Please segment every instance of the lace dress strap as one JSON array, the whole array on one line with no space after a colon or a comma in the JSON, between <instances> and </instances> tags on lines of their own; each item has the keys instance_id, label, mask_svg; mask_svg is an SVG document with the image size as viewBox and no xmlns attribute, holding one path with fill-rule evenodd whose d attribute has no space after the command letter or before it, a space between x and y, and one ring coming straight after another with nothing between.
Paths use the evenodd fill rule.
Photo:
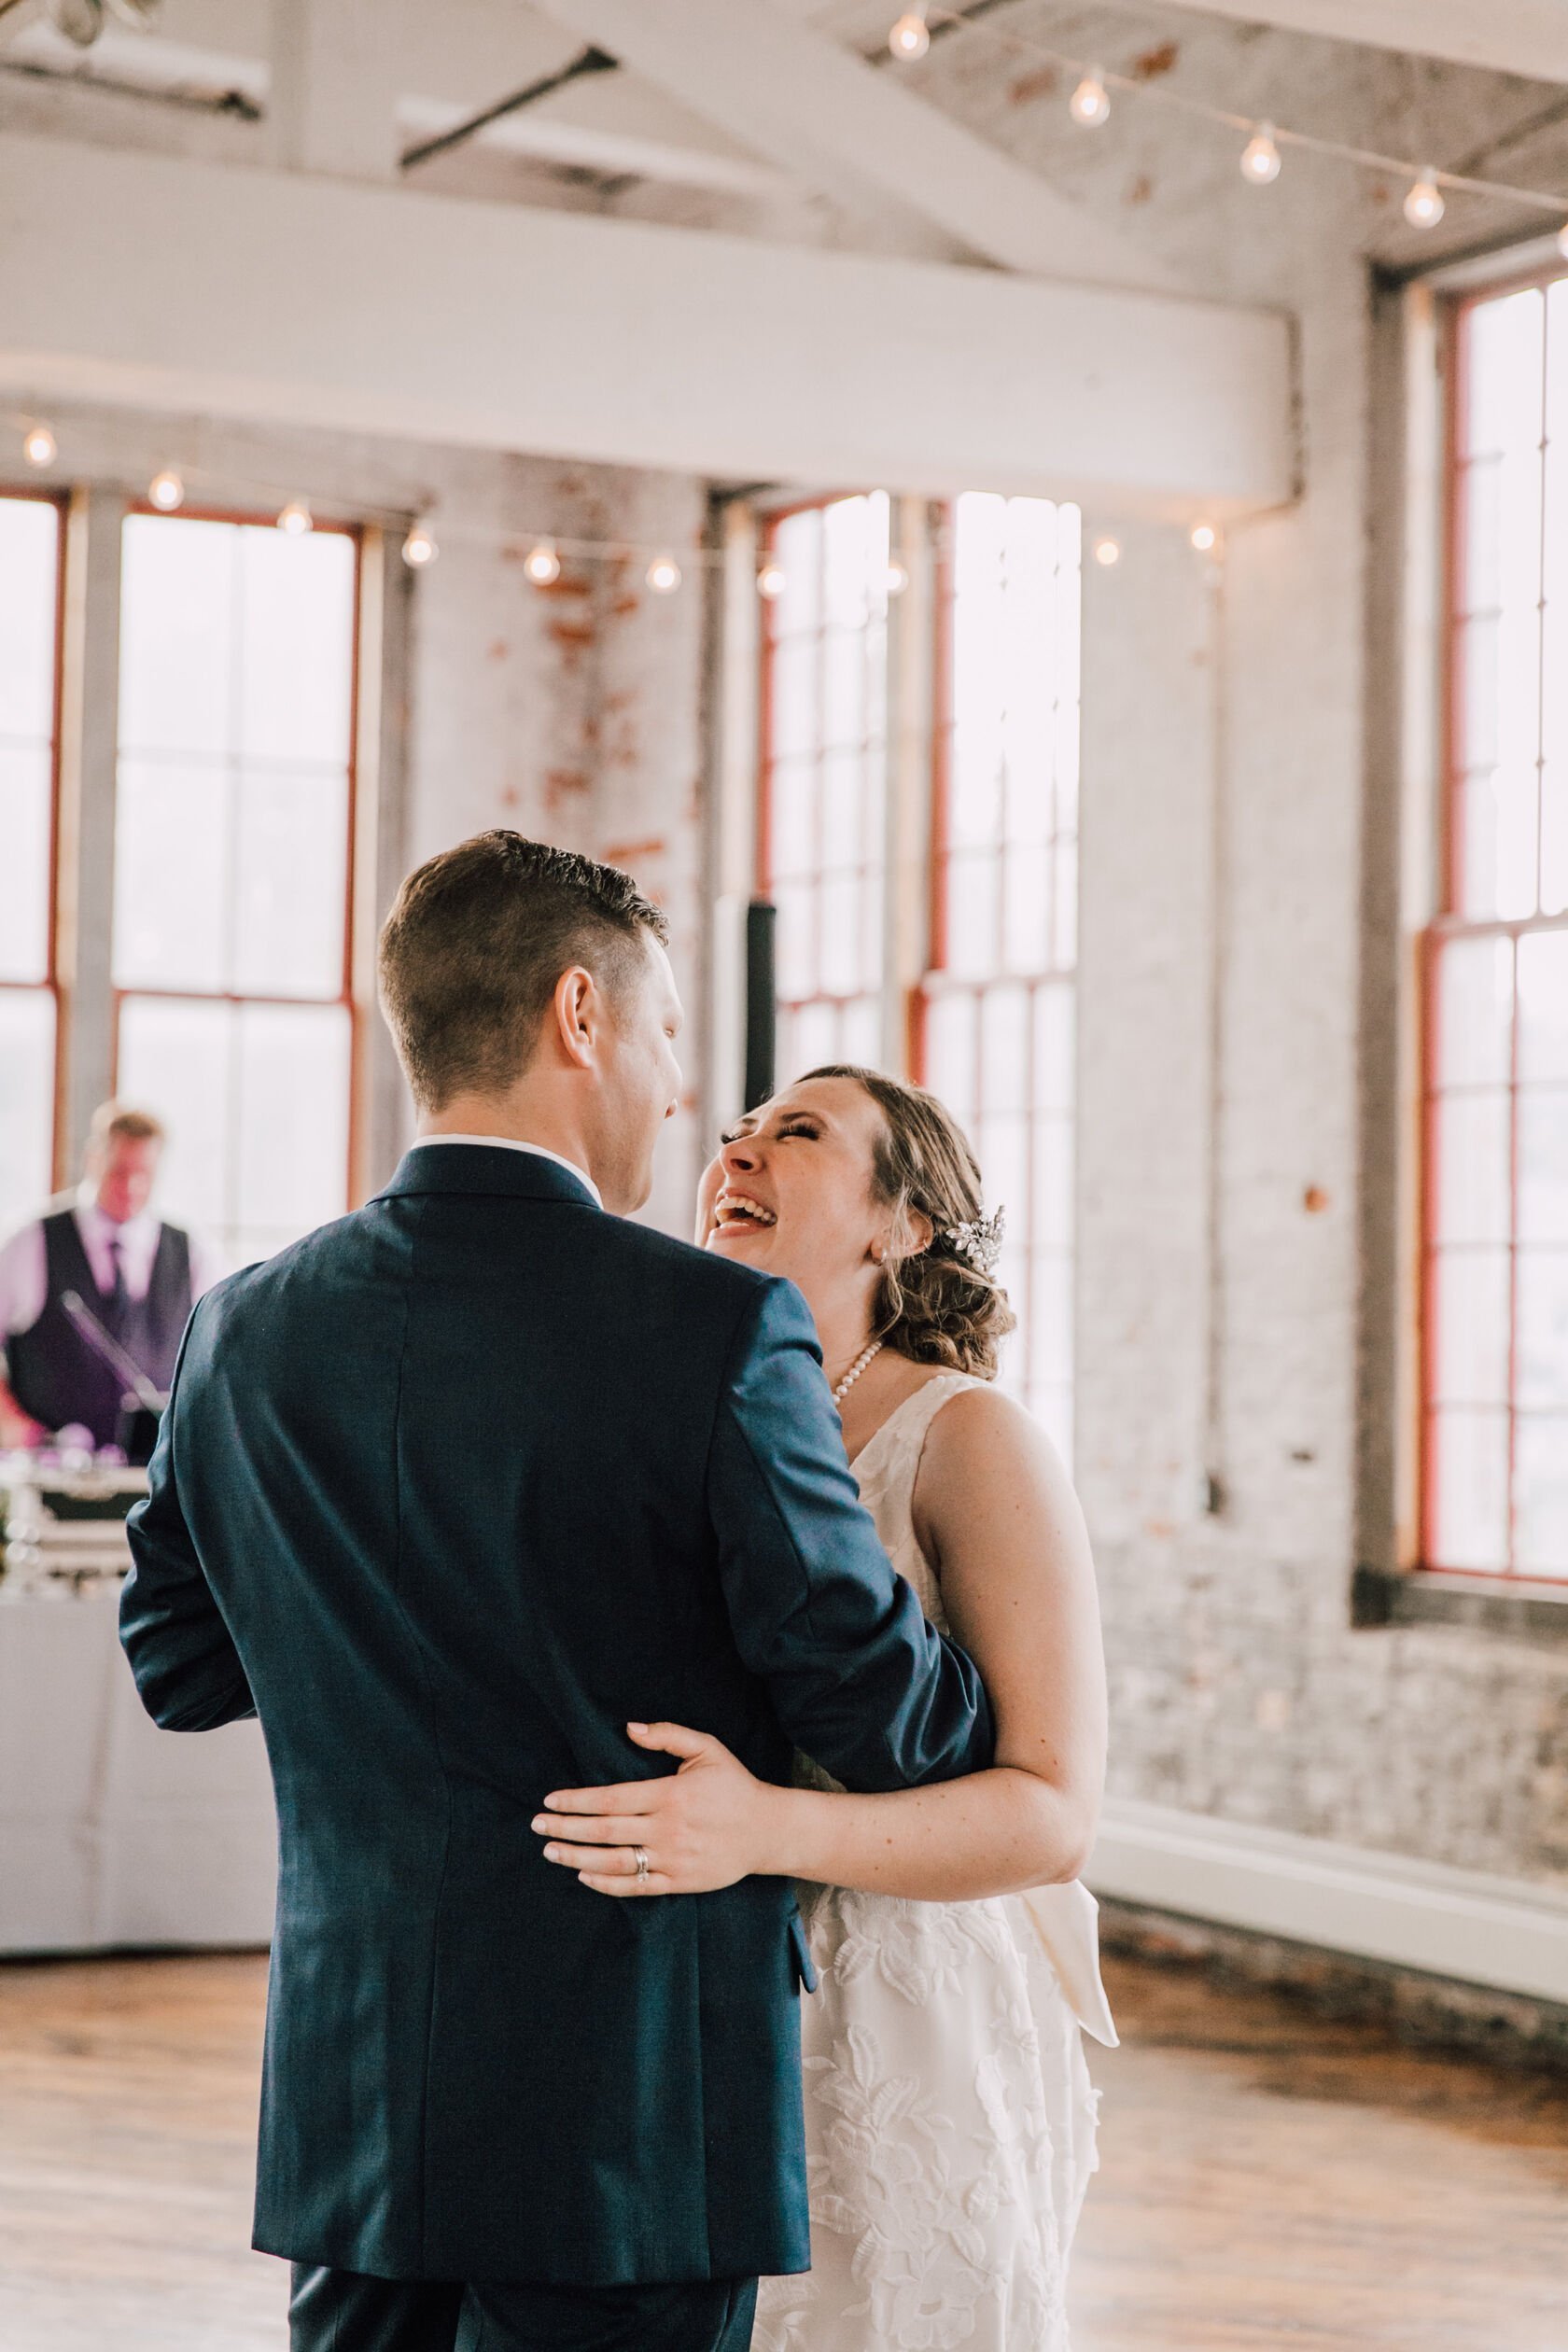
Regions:
<instances>
[{"instance_id":1,"label":"lace dress strap","mask_svg":"<svg viewBox=\"0 0 1568 2352\"><path fill-rule=\"evenodd\" d=\"M975 1376L959 1372L941 1374L921 1386L895 1408L862 1449L854 1464L858 1478L865 1467L874 1465L879 1483L888 1485L889 1464L919 1460L931 1421L949 1398L964 1390L987 1385Z\"/></svg>"},{"instance_id":2,"label":"lace dress strap","mask_svg":"<svg viewBox=\"0 0 1568 2352\"><path fill-rule=\"evenodd\" d=\"M867 1505L880 1519L875 1497L897 1497L907 1509L912 1503L917 1467L931 1423L945 1402L964 1390L987 1385L973 1375L956 1372L944 1374L925 1383L894 1410L856 1457L853 1468ZM889 1530L881 1528L884 1543L889 1543Z\"/></svg>"},{"instance_id":3,"label":"lace dress strap","mask_svg":"<svg viewBox=\"0 0 1568 2352\"><path fill-rule=\"evenodd\" d=\"M913 1505L921 1457L932 1422L949 1399L966 1389L982 1385L973 1376L954 1372L933 1378L905 1399L857 1457L853 1466L862 1499L876 1522L877 1531L895 1568L911 1583L928 1617L943 1631L946 1630L938 1580L919 1548L915 1531Z\"/></svg>"}]
</instances>

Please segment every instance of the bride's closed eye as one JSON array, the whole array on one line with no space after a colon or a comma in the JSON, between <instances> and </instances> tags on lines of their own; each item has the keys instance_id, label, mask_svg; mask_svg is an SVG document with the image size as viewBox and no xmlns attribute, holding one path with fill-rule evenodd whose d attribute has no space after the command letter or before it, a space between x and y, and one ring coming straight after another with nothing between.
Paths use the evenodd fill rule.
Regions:
<instances>
[{"instance_id":1,"label":"bride's closed eye","mask_svg":"<svg viewBox=\"0 0 1568 2352\"><path fill-rule=\"evenodd\" d=\"M817 1123L803 1118L787 1121L777 1131L777 1140L803 1138L806 1140L820 1140L820 1129ZM736 1128L721 1132L719 1141L721 1147L751 1139L756 1130Z\"/></svg>"}]
</instances>

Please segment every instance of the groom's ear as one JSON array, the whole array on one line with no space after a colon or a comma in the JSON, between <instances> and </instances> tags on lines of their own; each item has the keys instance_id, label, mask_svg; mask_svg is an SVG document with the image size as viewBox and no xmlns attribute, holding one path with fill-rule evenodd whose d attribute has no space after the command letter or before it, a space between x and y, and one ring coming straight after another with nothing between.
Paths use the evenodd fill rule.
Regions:
<instances>
[{"instance_id":1,"label":"groom's ear","mask_svg":"<svg viewBox=\"0 0 1568 2352\"><path fill-rule=\"evenodd\" d=\"M552 1009L560 1046L567 1058L581 1068L591 1067L595 1060L596 1034L603 1016L603 1001L592 973L584 967L574 965L562 973L553 993Z\"/></svg>"}]
</instances>

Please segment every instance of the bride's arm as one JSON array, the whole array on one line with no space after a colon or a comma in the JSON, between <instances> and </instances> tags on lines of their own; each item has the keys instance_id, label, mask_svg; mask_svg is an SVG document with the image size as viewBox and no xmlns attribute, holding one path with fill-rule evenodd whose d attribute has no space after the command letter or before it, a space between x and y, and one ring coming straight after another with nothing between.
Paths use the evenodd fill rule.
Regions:
<instances>
[{"instance_id":1,"label":"bride's arm","mask_svg":"<svg viewBox=\"0 0 1568 2352\"><path fill-rule=\"evenodd\" d=\"M928 1899L965 1899L1075 1877L1092 1844L1101 1790L1105 1741L1104 1675L1093 1568L1082 1514L1062 1463L1028 1414L992 1391L975 1390L953 1398L931 1422L916 1491L914 1518L921 1548L937 1567L955 1637L973 1657L992 1701L997 1728L996 1767L967 1779L884 1797L835 1797L796 1791L788 1817L789 1872L818 1882Z\"/></svg>"},{"instance_id":2,"label":"bride's arm","mask_svg":"<svg viewBox=\"0 0 1568 2352\"><path fill-rule=\"evenodd\" d=\"M751 1873L776 1874L927 1900L966 1900L1076 1876L1093 1841L1106 1746L1104 1677L1092 1563L1081 1513L1063 1465L1029 1415L991 1391L969 1391L949 1402L932 1422L917 1486L914 1513L922 1550L937 1563L954 1634L976 1661L991 1699L997 1728L996 1767L963 1780L874 1797L774 1788L752 1778L717 1740L673 1726L634 1727L634 1738L684 1757L676 1777L553 1797L536 1827L553 1840L549 1854L603 1893L631 1893L629 1847L645 1846L652 1867L639 1892L703 1892ZM625 1846L614 1855L594 1854L587 1841Z\"/></svg>"}]
</instances>

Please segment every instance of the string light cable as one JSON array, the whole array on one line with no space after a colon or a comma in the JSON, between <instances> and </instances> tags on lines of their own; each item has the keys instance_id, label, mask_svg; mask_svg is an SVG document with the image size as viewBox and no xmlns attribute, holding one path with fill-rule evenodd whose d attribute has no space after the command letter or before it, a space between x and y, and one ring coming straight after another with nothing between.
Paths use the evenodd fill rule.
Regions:
<instances>
[{"instance_id":1,"label":"string light cable","mask_svg":"<svg viewBox=\"0 0 1568 2352\"><path fill-rule=\"evenodd\" d=\"M663 600L674 596L691 571L721 570L734 559L722 547L570 536L522 526L502 529L469 527L439 515L437 499L422 494L395 508L353 501L339 511L343 525L380 527L395 541L408 568L419 572L438 561L442 544L481 549L514 557L528 582L540 593L558 585L567 561L638 567L651 593ZM297 489L183 463L170 463L144 486L122 483L125 493L174 516L188 499L215 508L274 509L276 528L287 536L305 536L317 526L316 502ZM55 432L39 415L0 412L0 427L8 426L39 452L28 461L37 467L53 463L59 452ZM755 587L760 599L771 603L786 593L789 574L776 553L764 550L756 560ZM902 596L911 585L911 565L904 552L890 552L879 584L889 602ZM1094 560L1105 567L1121 560L1121 543L1103 533L1089 543ZM1201 522L1191 532L1192 544L1198 552L1213 551L1221 536L1212 525ZM950 532L939 527L932 535L931 553L950 551ZM324 497L319 502L322 513L333 512L339 502Z\"/></svg>"},{"instance_id":2,"label":"string light cable","mask_svg":"<svg viewBox=\"0 0 1568 2352\"><path fill-rule=\"evenodd\" d=\"M524 525L500 529L469 527L439 515L439 500L425 493L414 494L399 506L307 496L297 487L171 460L144 483L121 483L127 496L172 516L188 503L273 510L276 527L287 536L304 536L317 526L317 504L323 513L337 511L344 524L383 528L399 544L404 562L417 571L438 560L442 543L497 551L516 557L527 581L541 592L559 582L567 560L637 567L650 592L665 599L675 595L691 570L721 567L729 560L723 549L606 537L574 537ZM53 427L37 413L0 411L0 425L16 432L25 462L36 472L54 467L61 452ZM765 558L759 572L759 594L777 596L786 585L782 567ZM889 567L889 593L899 592L892 574L903 569L896 563Z\"/></svg>"},{"instance_id":3,"label":"string light cable","mask_svg":"<svg viewBox=\"0 0 1568 2352\"><path fill-rule=\"evenodd\" d=\"M1085 129L1099 128L1109 117L1112 93L1163 106L1237 135L1245 143L1238 161L1243 176L1253 186L1267 187L1280 177L1283 149L1311 153L1407 184L1403 214L1413 228L1434 229L1445 215L1445 191L1491 198L1556 219L1558 249L1568 259L1568 196L1442 169L1427 161L1400 157L1290 129L1267 118L1255 118L1224 108L1168 86L1107 70L1099 63L1050 48L1029 36L974 18L959 9L931 5L921 20L931 31L963 32L972 41L987 41L1021 58L1050 65L1077 79L1069 105L1073 119Z\"/></svg>"}]
</instances>

